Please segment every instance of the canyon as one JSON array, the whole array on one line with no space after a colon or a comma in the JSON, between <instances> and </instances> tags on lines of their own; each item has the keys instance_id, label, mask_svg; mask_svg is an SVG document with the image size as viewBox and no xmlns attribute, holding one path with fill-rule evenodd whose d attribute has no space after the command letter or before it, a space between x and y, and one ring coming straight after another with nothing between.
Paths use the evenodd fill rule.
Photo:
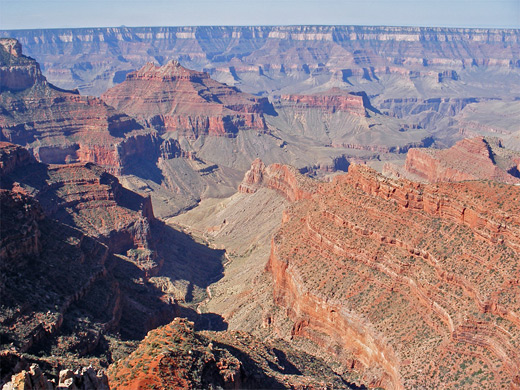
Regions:
<instances>
[{"instance_id":1,"label":"canyon","mask_svg":"<svg viewBox=\"0 0 520 390\"><path fill-rule=\"evenodd\" d=\"M54 388L58 386L129 388L388 388L520 388L519 320L520 240L520 130L518 30L347 26L262 26L258 27L147 27L0 31L0 113L1 278L0 283L1 384L10 388Z\"/></svg>"},{"instance_id":2,"label":"canyon","mask_svg":"<svg viewBox=\"0 0 520 390\"><path fill-rule=\"evenodd\" d=\"M503 114L511 104L517 105L518 92L515 87L520 79L520 59L517 49L519 34L517 29L473 29L451 28L350 26L257 26L229 27L200 26L196 27L134 27L0 31L0 37L17 37L28 53L41 63L46 77L61 88L71 89L78 88L82 93L99 96L112 87L124 81L127 75L140 69L150 62L164 65L173 59L187 68L205 72L215 80L246 92L276 100L279 96L321 93L334 88L366 93L376 108L383 113L403 119L411 126L420 126L437 136L442 146L449 146L462 138L459 132L474 135L475 123L462 117L461 110L472 112L495 102L506 104L487 112L487 122L505 122ZM518 131L512 118L507 127L514 126L514 134ZM518 134L514 135L514 144L518 149Z\"/></svg>"}]
</instances>

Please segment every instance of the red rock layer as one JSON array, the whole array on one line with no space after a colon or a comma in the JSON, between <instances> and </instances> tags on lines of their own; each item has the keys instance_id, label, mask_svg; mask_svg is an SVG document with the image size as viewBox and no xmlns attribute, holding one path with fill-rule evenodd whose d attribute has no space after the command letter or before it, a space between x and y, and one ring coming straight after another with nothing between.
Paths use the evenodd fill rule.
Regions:
<instances>
[{"instance_id":1,"label":"red rock layer","mask_svg":"<svg viewBox=\"0 0 520 390\"><path fill-rule=\"evenodd\" d=\"M265 187L276 190L283 194L288 200L293 201L309 198L316 188L312 180L302 175L294 167L280 164L272 164L267 167L259 158L253 161L250 170L246 172L243 180L238 189L239 192L246 193L255 193L259 187Z\"/></svg>"},{"instance_id":2,"label":"red rock layer","mask_svg":"<svg viewBox=\"0 0 520 390\"><path fill-rule=\"evenodd\" d=\"M266 98L257 98L251 95L240 92L236 89L212 80L207 73L193 71L185 68L175 61L171 61L162 67L149 63L139 70L127 75L126 81L112 88L102 95L102 99L111 105L131 115L143 119L156 128L163 131L177 131L191 137L197 137L202 134L217 135L229 135L243 129L254 129L263 131L267 128L262 114L269 103Z\"/></svg>"},{"instance_id":3,"label":"red rock layer","mask_svg":"<svg viewBox=\"0 0 520 390\"><path fill-rule=\"evenodd\" d=\"M487 140L481 137L470 139L466 139L459 142L452 147L445 150L423 149L409 149L405 165L405 170L422 178L430 182L438 182L447 181L451 182L469 180L489 179L511 184L520 183L520 179L511 175L505 170L498 167L495 161L494 151ZM509 161L510 168L516 168L517 163L513 156L510 156ZM497 145L495 151L502 147ZM517 152L517 158L520 158Z\"/></svg>"},{"instance_id":4,"label":"red rock layer","mask_svg":"<svg viewBox=\"0 0 520 390\"><path fill-rule=\"evenodd\" d=\"M75 367L92 364L98 367L111 359L110 355L124 345L114 332L121 332L128 339L141 339L151 326L172 320L175 305L162 300L154 286L140 282L159 272L164 256L158 254L157 241L151 239L157 234L166 241L171 242L172 237L154 217L150 200L123 188L115 177L91 163L80 163L48 166L37 162L22 147L1 142L0 155L0 216L0 294L2 302L0 309L0 350L1 382L9 379L12 373L21 371L24 352L30 355L29 362L36 362L48 373L61 367ZM169 256L170 267L175 267L175 257ZM104 337L111 337L109 344Z\"/></svg>"},{"instance_id":5,"label":"red rock layer","mask_svg":"<svg viewBox=\"0 0 520 390\"><path fill-rule=\"evenodd\" d=\"M129 152L125 146L127 142L142 145L137 151L144 151L142 158L148 158L156 140L152 134L133 119L120 113L97 98L81 96L75 92L61 90L48 83L34 60L22 55L20 45L14 40L0 40L0 91L0 139L26 146L40 161L48 163L93 162L103 166L111 173L120 174L129 157L138 152Z\"/></svg>"},{"instance_id":6,"label":"red rock layer","mask_svg":"<svg viewBox=\"0 0 520 390\"><path fill-rule=\"evenodd\" d=\"M286 309L288 317L293 321L292 337L307 337L349 366L360 370L366 383L387 388L451 388L473 386L480 388L520 388L520 202L520 188L491 181L426 185L403 180L390 180L363 166L352 165L347 175L336 177L332 183L323 183L311 198L298 201L285 213L282 227L274 237L268 267L273 276L275 302Z\"/></svg>"},{"instance_id":7,"label":"red rock layer","mask_svg":"<svg viewBox=\"0 0 520 390\"><path fill-rule=\"evenodd\" d=\"M282 95L280 100L293 103L296 108L306 109L313 108L319 109L331 113L338 111L342 111L350 113L350 114L363 117L367 115L366 113L363 96L359 94L354 94L340 89L336 87L324 92L310 95Z\"/></svg>"}]
</instances>

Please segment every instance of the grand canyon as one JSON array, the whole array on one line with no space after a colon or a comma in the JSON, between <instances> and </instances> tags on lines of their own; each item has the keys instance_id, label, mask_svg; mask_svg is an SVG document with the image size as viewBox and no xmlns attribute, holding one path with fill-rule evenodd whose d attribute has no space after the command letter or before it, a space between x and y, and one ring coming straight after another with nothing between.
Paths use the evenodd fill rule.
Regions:
<instances>
[{"instance_id":1,"label":"grand canyon","mask_svg":"<svg viewBox=\"0 0 520 390\"><path fill-rule=\"evenodd\" d=\"M0 257L0 384L3 389L196 389L200 388L289 389L520 389L520 29L329 26L203 27L129 27L0 31Z\"/></svg>"}]
</instances>

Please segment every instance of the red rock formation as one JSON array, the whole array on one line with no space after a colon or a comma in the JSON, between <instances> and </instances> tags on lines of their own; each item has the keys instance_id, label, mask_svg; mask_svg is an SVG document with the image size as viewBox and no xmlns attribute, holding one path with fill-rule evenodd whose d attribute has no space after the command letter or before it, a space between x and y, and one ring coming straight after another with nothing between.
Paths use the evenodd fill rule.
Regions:
<instances>
[{"instance_id":1,"label":"red rock formation","mask_svg":"<svg viewBox=\"0 0 520 390\"><path fill-rule=\"evenodd\" d=\"M430 182L476 180L483 179L494 180L511 184L520 183L520 178L513 176L507 172L512 169L518 171L515 157L520 159L520 154L505 150L498 140L486 139L482 137L462 140L447 150L423 149L412 149L408 151L407 159L405 165L405 170ZM503 166L502 169L497 163Z\"/></svg>"},{"instance_id":2,"label":"red rock formation","mask_svg":"<svg viewBox=\"0 0 520 390\"><path fill-rule=\"evenodd\" d=\"M198 332L194 330L194 324L184 319L178 318L169 324L149 332L146 337L129 357L112 365L109 370L110 387L120 389L155 388L166 389L239 388L244 389L318 389L331 388L352 389L351 385L319 359L313 358L303 352L296 352L287 343L262 341L244 332L231 331L213 332Z\"/></svg>"},{"instance_id":3,"label":"red rock formation","mask_svg":"<svg viewBox=\"0 0 520 390\"><path fill-rule=\"evenodd\" d=\"M47 215L80 229L90 236L96 237L108 244L111 250L121 253L133 247L143 249L151 248L150 225L154 218L150 200L123 188L115 177L105 172L102 168L90 163L80 163L48 166L37 162L30 158L28 152L22 147L7 143L0 143L0 169L3 173L2 177L2 187L32 194L42 205ZM24 162L19 162L19 156L25 156Z\"/></svg>"},{"instance_id":4,"label":"red rock formation","mask_svg":"<svg viewBox=\"0 0 520 390\"><path fill-rule=\"evenodd\" d=\"M128 151L123 145L133 139L140 143L146 151L140 158L156 158L156 152L150 155L149 150L155 147L156 138L133 119L116 111L97 98L81 96L76 92L62 90L48 83L41 73L39 66L34 60L22 55L20 45L12 39L1 39L0 44L1 57L0 66L0 139L26 146L40 161L47 163L92 162L103 166L111 173L120 174L126 161L129 157Z\"/></svg>"},{"instance_id":5,"label":"red rock formation","mask_svg":"<svg viewBox=\"0 0 520 390\"><path fill-rule=\"evenodd\" d=\"M336 177L332 183L322 183L311 198L298 201L285 213L282 227L273 239L268 268L273 275L275 302L286 309L287 316L293 321L291 336L308 338L350 367L358 369L366 382L387 388L456 388L475 382L479 388L519 388L520 347L517 342L520 331L520 187L488 181L426 185L403 180L389 180L364 166L351 165L347 175Z\"/></svg>"},{"instance_id":6,"label":"red rock formation","mask_svg":"<svg viewBox=\"0 0 520 390\"><path fill-rule=\"evenodd\" d=\"M197 137L202 134L217 135L221 136L234 134L239 130L245 129L266 130L266 125L262 114L269 103L266 98L257 98L212 80L207 73L193 71L185 68L175 61L171 61L162 67L149 63L139 70L127 75L126 81L112 88L102 95L102 99L111 105L129 114L142 119L152 126L162 131L176 131L191 137Z\"/></svg>"},{"instance_id":7,"label":"red rock formation","mask_svg":"<svg viewBox=\"0 0 520 390\"><path fill-rule=\"evenodd\" d=\"M301 174L293 166L278 164L272 164L267 167L259 158L253 161L250 171L247 171L242 182L238 188L238 191L244 193L254 193L261 186L276 190L282 193L288 200L293 201L309 198L315 190L315 186L312 180Z\"/></svg>"},{"instance_id":8,"label":"red rock formation","mask_svg":"<svg viewBox=\"0 0 520 390\"><path fill-rule=\"evenodd\" d=\"M80 163L48 166L37 162L22 147L1 142L0 155L1 188L0 193L1 219L0 230L0 293L2 300L0 311L0 351L1 381L20 371L20 354L29 353L31 362L37 362L47 374L61 367L75 367L92 364L97 367L110 362L110 355L125 345L114 332L124 332L126 338L138 340L149 330L151 325L167 323L173 318L175 305L163 300L152 285L135 282L158 273L164 257L158 253L152 230L171 243L171 236L154 217L150 200L123 188L115 177L91 163ZM169 256L169 267L175 267L174 258ZM110 334L110 344L105 339Z\"/></svg>"},{"instance_id":9,"label":"red rock formation","mask_svg":"<svg viewBox=\"0 0 520 390\"><path fill-rule=\"evenodd\" d=\"M366 95L350 93L347 91L337 88L333 88L327 91L310 95L281 95L281 101L290 102L294 104L295 108L305 109L314 108L319 109L326 112L333 113L337 111L343 111L361 117L367 116L366 109L364 102Z\"/></svg>"}]
</instances>

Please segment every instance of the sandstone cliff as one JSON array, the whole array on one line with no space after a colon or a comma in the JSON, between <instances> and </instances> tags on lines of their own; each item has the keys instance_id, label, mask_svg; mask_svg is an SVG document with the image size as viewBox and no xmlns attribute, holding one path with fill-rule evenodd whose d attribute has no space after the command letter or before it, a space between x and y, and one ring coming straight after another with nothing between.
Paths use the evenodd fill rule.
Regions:
<instances>
[{"instance_id":1,"label":"sandstone cliff","mask_svg":"<svg viewBox=\"0 0 520 390\"><path fill-rule=\"evenodd\" d=\"M102 99L116 108L136 117L144 119L146 123L162 131L176 131L189 137L196 138L201 134L218 135L231 135L242 129L267 130L262 114L269 105L267 99L257 98L212 80L207 73L192 71L183 67L176 61L172 61L161 67L149 63L137 71L127 75L126 80L103 94Z\"/></svg>"},{"instance_id":2,"label":"sandstone cliff","mask_svg":"<svg viewBox=\"0 0 520 390\"><path fill-rule=\"evenodd\" d=\"M349 93L336 87L329 90L319 93L308 95L282 95L281 100L293 103L296 109L301 109L316 108L321 109L326 112L333 113L337 111L342 111L347 112L353 115L362 117L367 116L365 102L368 102L368 98L366 94L358 93Z\"/></svg>"},{"instance_id":3,"label":"sandstone cliff","mask_svg":"<svg viewBox=\"0 0 520 390\"><path fill-rule=\"evenodd\" d=\"M251 165L251 169L247 171L242 182L238 188L238 191L244 193L254 193L261 187L266 187L278 191L287 199L291 201L295 201L303 199L310 198L316 187L312 180L299 173L295 168L288 165L277 164L273 164L266 167L260 159L256 159Z\"/></svg>"},{"instance_id":4,"label":"sandstone cliff","mask_svg":"<svg viewBox=\"0 0 520 390\"><path fill-rule=\"evenodd\" d=\"M520 329L518 298L519 294L520 224L518 204L520 188L491 181L425 185L403 180L390 180L363 166L351 165L348 175L338 176L330 183L322 183L310 198L297 201L285 213L282 227L274 237L268 267L274 279L274 299L292 321L292 330L287 337L308 339L319 345L323 351L362 373L365 383L386 388L445 388L464 387L473 384L481 388L520 387L520 351L517 340ZM273 326L284 318L275 316Z\"/></svg>"},{"instance_id":5,"label":"sandstone cliff","mask_svg":"<svg viewBox=\"0 0 520 390\"><path fill-rule=\"evenodd\" d=\"M511 151L504 148L498 139L475 138L462 140L447 150L423 149L413 149L409 150L404 168L408 172L418 176L423 179L430 182L474 180L484 179L497 181L511 184L520 183L520 174L517 166L520 161L520 153Z\"/></svg>"}]
</instances>

